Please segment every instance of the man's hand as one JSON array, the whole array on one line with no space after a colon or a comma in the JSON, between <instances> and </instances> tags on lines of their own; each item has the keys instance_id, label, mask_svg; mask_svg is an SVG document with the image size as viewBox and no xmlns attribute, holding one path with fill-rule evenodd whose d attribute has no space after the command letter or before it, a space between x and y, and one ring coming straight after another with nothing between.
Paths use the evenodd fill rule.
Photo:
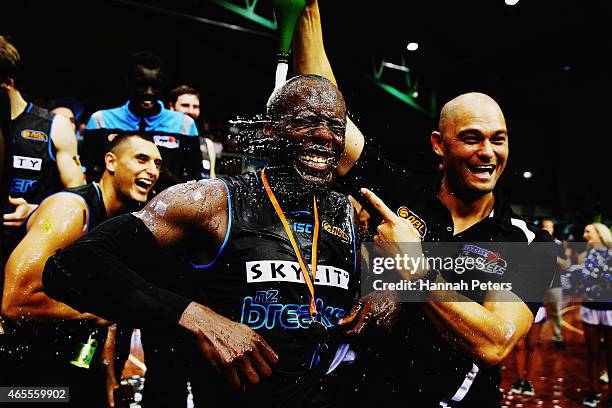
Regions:
<instances>
[{"instance_id":1,"label":"man's hand","mask_svg":"<svg viewBox=\"0 0 612 408\"><path fill-rule=\"evenodd\" d=\"M229 383L235 388L243 388L248 384L257 384L262 376L267 377L271 375L270 363L275 364L278 360L278 356L261 336L247 326L230 320L197 303L192 302L183 313L179 322L180 326L185 328L196 335L201 350L206 358L216 370L223 374Z\"/></svg>"},{"instance_id":2,"label":"man's hand","mask_svg":"<svg viewBox=\"0 0 612 408\"><path fill-rule=\"evenodd\" d=\"M421 237L416 229L408 220L398 216L378 197L368 189L362 188L360 193L367 199L383 218L383 220L377 228L377 235L372 239L376 242L395 243L421 242Z\"/></svg>"},{"instance_id":3,"label":"man's hand","mask_svg":"<svg viewBox=\"0 0 612 408\"><path fill-rule=\"evenodd\" d=\"M394 325L401 307L393 292L373 292L356 302L351 309L348 314L339 321L339 325L344 326L351 324L357 318L357 322L351 330L347 331L346 335L353 336L358 336L376 330L382 330L383 332L390 333Z\"/></svg>"},{"instance_id":4,"label":"man's hand","mask_svg":"<svg viewBox=\"0 0 612 408\"><path fill-rule=\"evenodd\" d=\"M34 204L29 204L25 199L21 198L13 198L9 196L8 200L9 204L15 206L15 211L9 214L4 214L3 218L3 222L4 226L11 227L19 227L23 225L25 221L32 212L38 208L38 205Z\"/></svg>"},{"instance_id":5,"label":"man's hand","mask_svg":"<svg viewBox=\"0 0 612 408\"><path fill-rule=\"evenodd\" d=\"M381 199L368 189L363 188L361 191L362 195L367 199L383 218L383 220L377 228L377 234L373 239L374 242L382 244L375 247L376 256L394 258L398 255L403 258L405 256L411 257L416 259L423 256L420 234L408 220L398 216L390 209L385 204ZM413 280L421 278L425 276L427 271L424 267L417 270L410 271L403 269L398 272L404 280Z\"/></svg>"}]
</instances>

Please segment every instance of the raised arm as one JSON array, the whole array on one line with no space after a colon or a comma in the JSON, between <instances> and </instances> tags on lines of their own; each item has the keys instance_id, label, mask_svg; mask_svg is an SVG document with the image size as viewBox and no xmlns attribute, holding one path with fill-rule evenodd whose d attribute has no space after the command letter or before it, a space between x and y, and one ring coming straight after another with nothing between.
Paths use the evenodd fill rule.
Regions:
<instances>
[{"instance_id":1,"label":"raised arm","mask_svg":"<svg viewBox=\"0 0 612 408\"><path fill-rule=\"evenodd\" d=\"M2 314L8 318L16 320L34 321L65 320L95 320L96 316L89 314L82 314L62 303L48 297L42 290L42 274L46 260L57 251L67 246L82 236L87 230L87 222L88 212L86 204L79 196L69 193L59 193L48 198L41 204L30 220L28 233L12 253L6 265L5 274L4 295L2 299Z\"/></svg>"},{"instance_id":2,"label":"raised arm","mask_svg":"<svg viewBox=\"0 0 612 408\"><path fill-rule=\"evenodd\" d=\"M75 134L68 119L60 115L54 115L51 138L56 149L56 162L62 183L66 188L79 186L85 183L82 167L78 159L77 142Z\"/></svg>"},{"instance_id":3,"label":"raised arm","mask_svg":"<svg viewBox=\"0 0 612 408\"><path fill-rule=\"evenodd\" d=\"M295 74L315 74L325 77L337 85L330 63L325 51L319 9L317 0L313 0L306 7L297 25L293 42L294 68ZM352 167L359 158L364 147L365 141L364 136L351 120L347 117L345 148L336 172L341 176L345 175Z\"/></svg>"}]
</instances>

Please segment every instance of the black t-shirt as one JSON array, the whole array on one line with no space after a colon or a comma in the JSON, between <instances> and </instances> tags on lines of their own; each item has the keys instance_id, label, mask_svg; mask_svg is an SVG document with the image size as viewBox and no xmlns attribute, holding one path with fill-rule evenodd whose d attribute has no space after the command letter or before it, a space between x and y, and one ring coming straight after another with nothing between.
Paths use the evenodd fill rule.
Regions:
<instances>
[{"instance_id":1,"label":"black t-shirt","mask_svg":"<svg viewBox=\"0 0 612 408\"><path fill-rule=\"evenodd\" d=\"M527 304L535 317L539 302L534 301L543 297L549 287L554 273L554 253L546 258L546 270L542 270L542 259L541 246L533 250L531 242L552 242L550 236L515 215L499 190L494 191L495 201L492 215L455 236L452 215L437 197L441 178L418 175L401 168L386 160L366 146L360 159L346 176L341 179L343 186L356 197L360 197L358 190L363 187L371 189L394 211L401 217L409 219L421 235L424 242L457 242L459 252L484 257L486 269L467 272L462 278L511 283L515 294L521 299L530 300ZM374 361L383 361L384 373L388 374L385 385L391 388L390 392L412 399L417 395L433 404L445 399L462 399L460 387L472 382L470 373L475 371L475 359L445 340L417 303L405 303L391 338L377 350L369 350L377 356ZM487 376L489 383L489 400L499 400L498 386L500 381L499 370L495 367L488 370L479 370L478 376ZM487 291L478 290L460 291L471 300L481 303ZM446 281L453 281L457 275L451 271L440 270ZM370 210L370 215L376 215L376 210ZM404 358L397 358L399 350ZM509 242L516 243L512 245L500 245ZM377 226L377 221L373 220L372 225Z\"/></svg>"}]
</instances>

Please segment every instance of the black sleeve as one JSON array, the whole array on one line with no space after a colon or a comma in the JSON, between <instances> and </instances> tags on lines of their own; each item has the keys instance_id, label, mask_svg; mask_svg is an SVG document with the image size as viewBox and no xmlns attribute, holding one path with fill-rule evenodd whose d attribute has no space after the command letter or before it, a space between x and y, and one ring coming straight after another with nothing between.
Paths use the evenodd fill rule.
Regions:
<instances>
[{"instance_id":1,"label":"black sleeve","mask_svg":"<svg viewBox=\"0 0 612 408\"><path fill-rule=\"evenodd\" d=\"M191 301L173 292L156 287L147 280L148 276L159 269L154 266L160 262L159 255L161 251L154 236L141 220L129 213L109 220L101 224L88 234L48 259L43 274L43 289L47 295L80 311L92 313L107 320L143 328L176 328L181 315Z\"/></svg>"}]
</instances>

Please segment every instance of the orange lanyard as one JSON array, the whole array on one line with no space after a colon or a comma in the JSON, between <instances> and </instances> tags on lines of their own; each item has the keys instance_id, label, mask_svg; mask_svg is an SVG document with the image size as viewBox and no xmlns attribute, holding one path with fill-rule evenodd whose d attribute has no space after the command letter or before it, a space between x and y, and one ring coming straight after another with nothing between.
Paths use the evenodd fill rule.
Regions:
<instances>
[{"instance_id":1,"label":"orange lanyard","mask_svg":"<svg viewBox=\"0 0 612 408\"><path fill-rule=\"evenodd\" d=\"M311 262L312 280L309 274L305 263L301 255L299 248L290 228L289 224L271 188L265 175L264 168L261 172L262 183L271 202L277 214L281 221L297 257L301 270L311 295L310 304L310 313L312 319L316 314L315 291L313 281L316 277L317 265L317 250L319 226L319 220L316 200L316 196L313 197L314 205L314 212L315 222L313 236Z\"/></svg>"}]
</instances>

